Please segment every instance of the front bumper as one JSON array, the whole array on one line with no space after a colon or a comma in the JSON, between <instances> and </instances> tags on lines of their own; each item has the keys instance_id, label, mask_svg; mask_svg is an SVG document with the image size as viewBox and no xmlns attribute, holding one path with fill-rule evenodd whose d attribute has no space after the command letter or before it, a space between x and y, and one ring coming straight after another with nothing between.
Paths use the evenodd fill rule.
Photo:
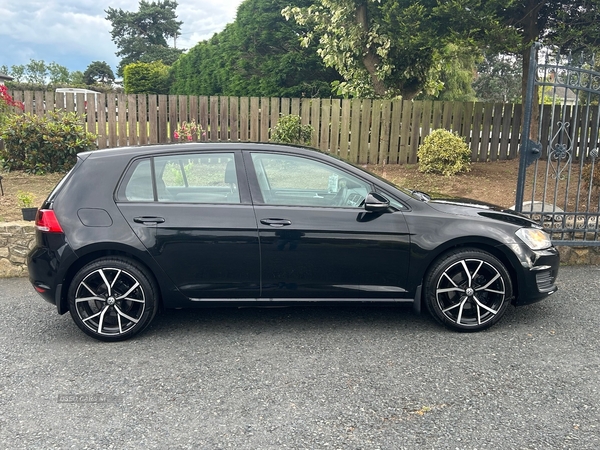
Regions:
<instances>
[{"instance_id":1,"label":"front bumper","mask_svg":"<svg viewBox=\"0 0 600 450\"><path fill-rule=\"evenodd\" d=\"M556 248L552 247L551 248L539 251L533 251L529 250L526 254L527 258L522 258L521 265L518 276L518 290L517 295L513 303L518 306L534 303L544 299L558 290L555 282L558 275L560 260L559 252Z\"/></svg>"}]
</instances>

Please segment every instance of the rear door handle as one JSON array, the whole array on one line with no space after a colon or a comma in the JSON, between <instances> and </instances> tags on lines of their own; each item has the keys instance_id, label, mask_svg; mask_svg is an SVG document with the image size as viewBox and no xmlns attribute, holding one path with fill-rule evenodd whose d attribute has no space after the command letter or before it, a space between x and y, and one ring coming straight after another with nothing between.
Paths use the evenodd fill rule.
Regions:
<instances>
[{"instance_id":1,"label":"rear door handle","mask_svg":"<svg viewBox=\"0 0 600 450\"><path fill-rule=\"evenodd\" d=\"M161 217L149 216L143 216L139 217L135 217L133 220L134 222L139 223L146 225L157 224L166 222L165 221L165 219Z\"/></svg>"},{"instance_id":2,"label":"rear door handle","mask_svg":"<svg viewBox=\"0 0 600 450\"><path fill-rule=\"evenodd\" d=\"M260 222L265 225L268 225L274 227L281 227L289 225L291 225L291 221L287 219L268 218L266 219L261 219Z\"/></svg>"}]
</instances>

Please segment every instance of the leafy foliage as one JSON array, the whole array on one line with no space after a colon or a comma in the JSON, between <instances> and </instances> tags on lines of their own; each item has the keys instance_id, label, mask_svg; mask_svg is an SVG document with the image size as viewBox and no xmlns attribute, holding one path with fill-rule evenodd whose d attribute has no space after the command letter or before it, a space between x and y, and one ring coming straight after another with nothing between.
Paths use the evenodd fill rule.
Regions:
<instances>
[{"instance_id":1,"label":"leafy foliage","mask_svg":"<svg viewBox=\"0 0 600 450\"><path fill-rule=\"evenodd\" d=\"M17 198L20 206L24 208L28 208L33 206L33 201L34 197L32 193L24 191L19 190L17 193Z\"/></svg>"},{"instance_id":2,"label":"leafy foliage","mask_svg":"<svg viewBox=\"0 0 600 450\"><path fill-rule=\"evenodd\" d=\"M300 116L295 115L285 115L280 117L275 127L271 131L271 141L276 142L289 144L310 145L312 133L314 132L314 128L310 125L302 125Z\"/></svg>"},{"instance_id":3,"label":"leafy foliage","mask_svg":"<svg viewBox=\"0 0 600 450\"><path fill-rule=\"evenodd\" d=\"M169 68L159 60L154 62L148 63L139 62L127 65L124 69L124 87L126 93L147 94L167 94L169 90Z\"/></svg>"},{"instance_id":4,"label":"leafy foliage","mask_svg":"<svg viewBox=\"0 0 600 450\"><path fill-rule=\"evenodd\" d=\"M419 100L433 100L467 102L475 101L477 97L473 88L473 82L476 71L476 63L481 60L480 54L476 49L463 47L450 43L439 50L439 56L437 61L430 72L431 78L428 83L432 84L435 80L439 80L439 85L433 89L434 94L429 94L422 92L418 97Z\"/></svg>"},{"instance_id":5,"label":"leafy foliage","mask_svg":"<svg viewBox=\"0 0 600 450\"><path fill-rule=\"evenodd\" d=\"M209 40L201 42L179 58L171 69L173 81L171 93L177 94L200 95L261 96L292 97L329 97L331 92L330 82L340 78L333 69L326 69L316 51L316 44L305 48L301 46L298 36L306 31L304 27L285 20L281 14L281 9L290 4L290 0L246 0L239 6L235 22L227 25L223 31L215 35ZM312 0L291 0L294 5L307 6Z\"/></svg>"},{"instance_id":6,"label":"leafy foliage","mask_svg":"<svg viewBox=\"0 0 600 450\"><path fill-rule=\"evenodd\" d=\"M3 167L8 170L22 170L32 173L65 172L71 169L76 162L76 153L96 149L95 140L96 136L86 131L78 116L74 113L65 113L58 111L50 112L45 116L39 116L31 114L14 115L10 117L2 134L5 146L0 152Z\"/></svg>"},{"instance_id":7,"label":"leafy foliage","mask_svg":"<svg viewBox=\"0 0 600 450\"><path fill-rule=\"evenodd\" d=\"M178 5L177 1L167 0L161 0L150 2L143 0L139 1L139 9L136 13L110 7L106 11L106 19L111 22L112 27L111 34L113 41L119 49L116 55L122 57L117 73L119 76L123 76L124 67L135 62L146 62L161 61L165 64L170 65L182 54L183 49L169 47L167 40L179 36L182 22L176 20L177 16L175 12Z\"/></svg>"},{"instance_id":8,"label":"leafy foliage","mask_svg":"<svg viewBox=\"0 0 600 450\"><path fill-rule=\"evenodd\" d=\"M419 171L425 173L430 173L441 174L447 176L451 176L458 173L470 171L471 153L465 141L457 134L444 129L437 129L425 138L417 153L419 160Z\"/></svg>"},{"instance_id":9,"label":"leafy foliage","mask_svg":"<svg viewBox=\"0 0 600 450\"><path fill-rule=\"evenodd\" d=\"M93 85L97 83L106 84L111 83L115 80L115 76L110 66L106 62L102 61L94 61L88 66L86 70L83 74L83 78L86 85Z\"/></svg>"}]
</instances>

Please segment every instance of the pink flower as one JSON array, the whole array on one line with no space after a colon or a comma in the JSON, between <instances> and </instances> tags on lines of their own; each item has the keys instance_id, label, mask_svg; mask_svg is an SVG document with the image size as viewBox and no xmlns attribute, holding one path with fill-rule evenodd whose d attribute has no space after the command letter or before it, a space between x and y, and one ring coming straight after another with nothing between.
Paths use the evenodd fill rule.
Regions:
<instances>
[{"instance_id":1,"label":"pink flower","mask_svg":"<svg viewBox=\"0 0 600 450\"><path fill-rule=\"evenodd\" d=\"M176 130L174 133L174 137L175 139L179 139L179 134Z\"/></svg>"},{"instance_id":2,"label":"pink flower","mask_svg":"<svg viewBox=\"0 0 600 450\"><path fill-rule=\"evenodd\" d=\"M206 138L207 134L206 132L203 132L202 135L203 138Z\"/></svg>"},{"instance_id":3,"label":"pink flower","mask_svg":"<svg viewBox=\"0 0 600 450\"><path fill-rule=\"evenodd\" d=\"M192 140L192 136L190 134L188 137L188 141L191 141Z\"/></svg>"}]
</instances>

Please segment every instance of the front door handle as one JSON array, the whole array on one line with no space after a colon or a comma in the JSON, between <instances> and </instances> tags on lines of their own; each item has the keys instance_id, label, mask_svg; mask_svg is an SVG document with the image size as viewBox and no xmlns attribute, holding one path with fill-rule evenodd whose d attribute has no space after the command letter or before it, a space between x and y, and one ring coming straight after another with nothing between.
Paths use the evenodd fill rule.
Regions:
<instances>
[{"instance_id":1,"label":"front door handle","mask_svg":"<svg viewBox=\"0 0 600 450\"><path fill-rule=\"evenodd\" d=\"M281 227L289 225L291 225L291 221L287 219L268 218L266 219L261 219L260 222L265 225L268 225L274 227Z\"/></svg>"},{"instance_id":2,"label":"front door handle","mask_svg":"<svg viewBox=\"0 0 600 450\"><path fill-rule=\"evenodd\" d=\"M161 217L151 216L142 216L140 217L135 217L133 220L134 222L146 225L149 225L163 223L165 222L165 219Z\"/></svg>"}]
</instances>

